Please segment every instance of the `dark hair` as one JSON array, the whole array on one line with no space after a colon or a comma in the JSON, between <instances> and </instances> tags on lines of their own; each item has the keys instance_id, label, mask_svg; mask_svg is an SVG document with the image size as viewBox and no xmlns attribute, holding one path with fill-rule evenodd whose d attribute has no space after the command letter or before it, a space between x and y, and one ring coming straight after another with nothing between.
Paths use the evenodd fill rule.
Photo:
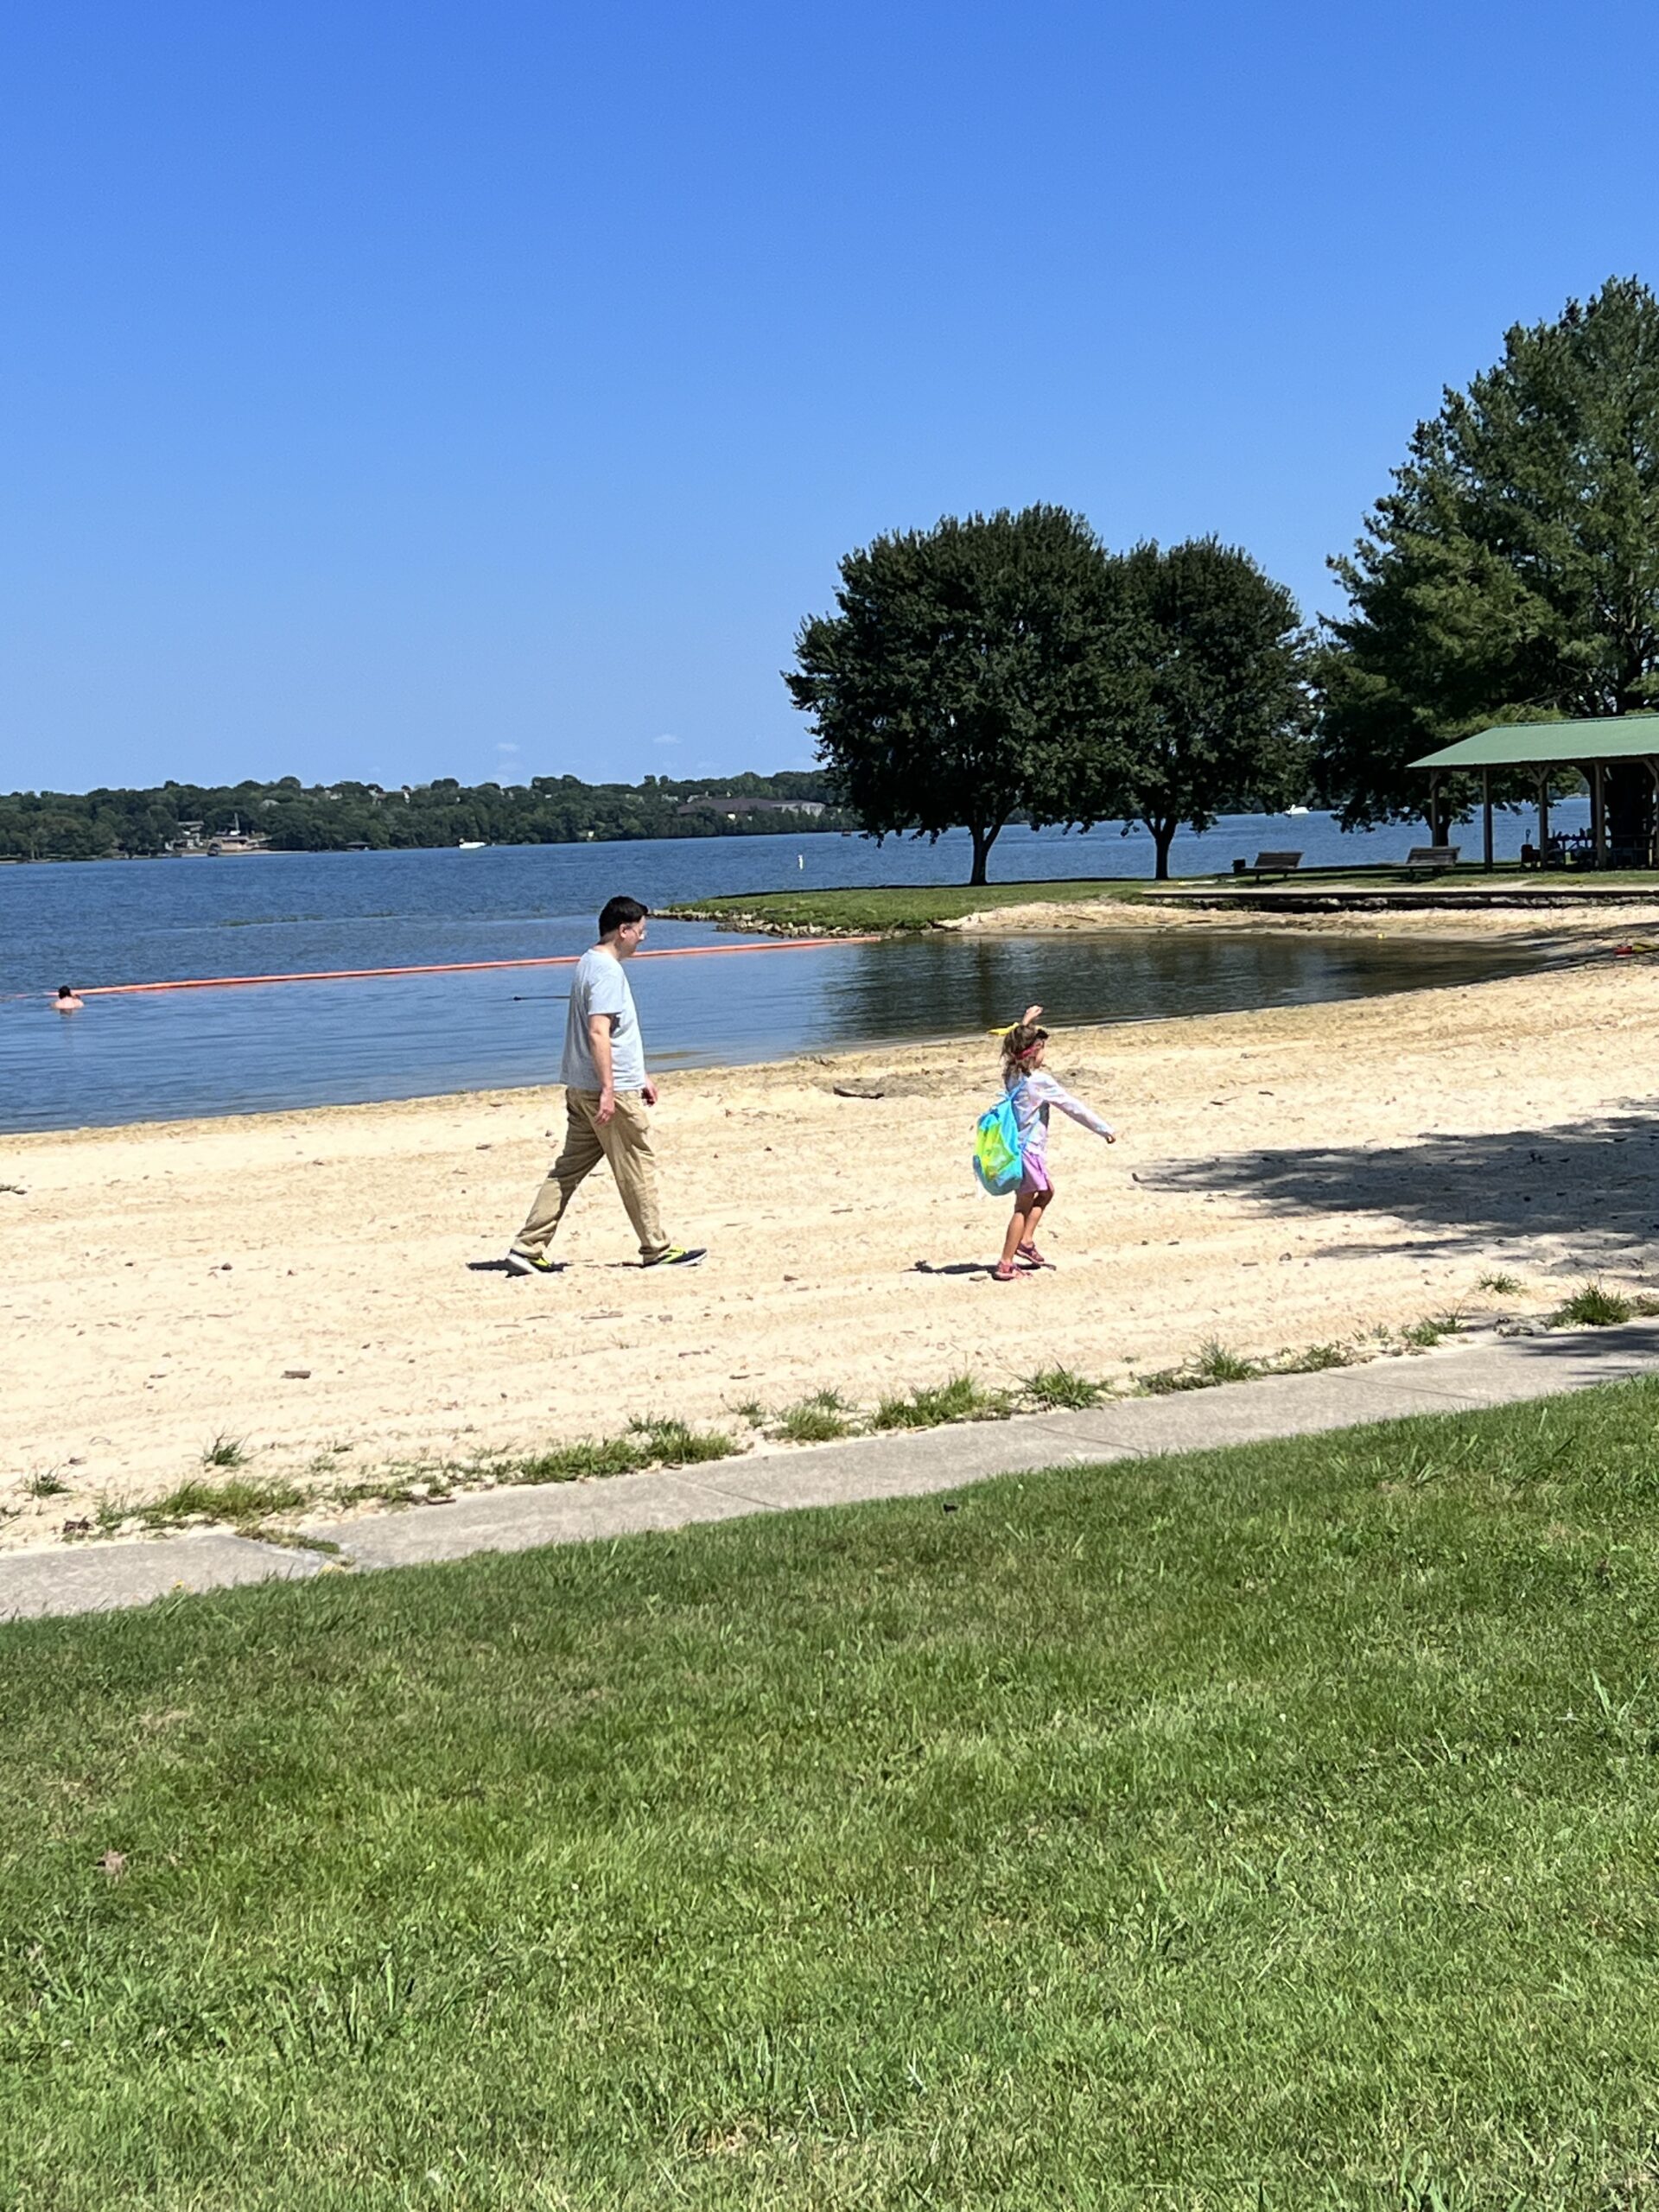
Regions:
<instances>
[{"instance_id":1,"label":"dark hair","mask_svg":"<svg viewBox=\"0 0 1659 2212\"><path fill-rule=\"evenodd\" d=\"M60 999L75 995L73 987L68 985L60 986L57 995Z\"/></svg>"},{"instance_id":2,"label":"dark hair","mask_svg":"<svg viewBox=\"0 0 1659 2212\"><path fill-rule=\"evenodd\" d=\"M599 935L602 939L622 927L632 925L648 918L650 909L640 901L628 896L617 896L608 899L601 912L598 921Z\"/></svg>"},{"instance_id":3,"label":"dark hair","mask_svg":"<svg viewBox=\"0 0 1659 2212\"><path fill-rule=\"evenodd\" d=\"M1036 1047L1048 1039L1049 1033L1039 1025L1019 1022L1012 1026L1003 1035L1001 1042L1003 1065L1005 1074L1022 1064Z\"/></svg>"}]
</instances>

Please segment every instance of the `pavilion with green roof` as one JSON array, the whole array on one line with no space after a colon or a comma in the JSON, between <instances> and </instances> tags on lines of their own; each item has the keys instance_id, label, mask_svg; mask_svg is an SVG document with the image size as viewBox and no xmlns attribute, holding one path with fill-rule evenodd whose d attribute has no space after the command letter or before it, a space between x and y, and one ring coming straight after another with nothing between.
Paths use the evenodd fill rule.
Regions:
<instances>
[{"instance_id":1,"label":"pavilion with green roof","mask_svg":"<svg viewBox=\"0 0 1659 2212\"><path fill-rule=\"evenodd\" d=\"M1610 864L1604 775L1609 764L1640 761L1652 779L1656 801L1651 823L1659 826L1659 714L1495 726L1430 753L1409 764L1430 775L1430 819L1438 819L1437 798L1440 778L1452 773L1478 773L1482 788L1484 867L1494 867L1491 776L1494 770L1531 770L1538 787L1540 858L1549 852L1548 787L1551 776L1568 767L1582 774L1591 793L1592 863L1598 869ZM1656 828L1650 827L1645 851L1637 859L1623 855L1624 865L1656 866Z\"/></svg>"}]
</instances>

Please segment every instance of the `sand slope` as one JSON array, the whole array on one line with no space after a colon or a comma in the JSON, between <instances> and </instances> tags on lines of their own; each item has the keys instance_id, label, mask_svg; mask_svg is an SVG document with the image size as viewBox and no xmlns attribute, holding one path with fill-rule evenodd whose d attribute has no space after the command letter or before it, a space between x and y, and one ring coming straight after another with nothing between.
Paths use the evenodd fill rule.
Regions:
<instances>
[{"instance_id":1,"label":"sand slope","mask_svg":"<svg viewBox=\"0 0 1659 2212\"><path fill-rule=\"evenodd\" d=\"M1588 1270L1641 1276L1659 1242L1659 1124L1652 1117L1659 971L1605 952L1548 976L1363 1001L1063 1034L1052 1065L1121 1126L1116 1149L1063 1122L1054 1140L1056 1274L1002 1289L975 1268L995 1254L1004 1208L976 1194L967 1173L969 1126L995 1085L988 1041L672 1077L658 1116L672 1233L713 1247L700 1271L640 1273L616 1197L601 1174L580 1202L559 1279L523 1281L468 1267L497 1258L522 1215L563 1119L556 1089L0 1141L0 1325L9 1363L0 1430L0 1544L49 1541L100 1496L130 1503L190 1477L216 1434L246 1439L251 1469L324 1483L401 1458L468 1456L618 1431L632 1415L726 1421L747 1400L776 1408L824 1387L861 1402L969 1367L992 1382L1058 1363L1103 1376L1178 1363L1208 1338L1255 1354L1407 1320L1476 1293L1481 1274L1501 1268L1546 1292ZM1638 925L1630 914L1579 931L1594 947ZM65 1491L29 1497L29 1480L54 1470ZM836 1096L836 1083L885 1091L879 1100Z\"/></svg>"}]
</instances>

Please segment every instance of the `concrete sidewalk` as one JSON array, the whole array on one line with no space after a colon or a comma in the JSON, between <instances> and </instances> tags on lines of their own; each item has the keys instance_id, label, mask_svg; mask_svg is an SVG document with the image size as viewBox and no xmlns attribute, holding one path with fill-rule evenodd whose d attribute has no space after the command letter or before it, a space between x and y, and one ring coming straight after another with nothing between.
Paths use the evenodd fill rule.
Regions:
<instances>
[{"instance_id":1,"label":"concrete sidewalk","mask_svg":"<svg viewBox=\"0 0 1659 2212\"><path fill-rule=\"evenodd\" d=\"M1095 1463L1321 1433L1418 1414L1469 1412L1659 1371L1659 1325L1644 1321L1613 1328L1458 1343L1413 1358L1384 1358L1354 1368L1269 1377L1173 1396L1123 1400L1086 1412L1055 1413L854 1440L844 1443L582 1483L498 1490L344 1523L317 1521L309 1531L339 1544L342 1563L365 1569L450 1560L477 1553L598 1539L807 1507L943 1491L1000 1475L1059 1465ZM330 1562L322 1554L207 1532L0 1556L0 1618L83 1612L144 1603L159 1596L315 1573Z\"/></svg>"}]
</instances>

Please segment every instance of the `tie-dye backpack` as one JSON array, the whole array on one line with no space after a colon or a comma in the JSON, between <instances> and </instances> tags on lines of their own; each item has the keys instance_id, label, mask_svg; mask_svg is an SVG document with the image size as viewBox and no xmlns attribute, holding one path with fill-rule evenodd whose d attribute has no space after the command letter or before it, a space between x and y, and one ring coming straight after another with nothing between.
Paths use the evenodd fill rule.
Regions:
<instances>
[{"instance_id":1,"label":"tie-dye backpack","mask_svg":"<svg viewBox=\"0 0 1659 2212\"><path fill-rule=\"evenodd\" d=\"M1005 1195L1016 1188L1023 1173L1024 1153L1012 1092L986 1111L976 1123L973 1161L974 1171L982 1188L993 1196Z\"/></svg>"}]
</instances>

